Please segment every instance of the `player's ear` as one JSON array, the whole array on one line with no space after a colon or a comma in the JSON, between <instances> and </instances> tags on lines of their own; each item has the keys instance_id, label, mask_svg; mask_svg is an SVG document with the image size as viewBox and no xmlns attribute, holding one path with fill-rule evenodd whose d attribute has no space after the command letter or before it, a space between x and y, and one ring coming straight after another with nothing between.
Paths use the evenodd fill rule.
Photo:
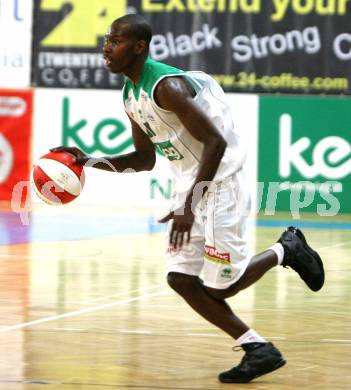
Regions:
<instances>
[{"instance_id":1,"label":"player's ear","mask_svg":"<svg viewBox=\"0 0 351 390\"><path fill-rule=\"evenodd\" d=\"M147 46L146 42L144 40L141 40L137 41L137 42L135 46L135 54L141 54L146 50Z\"/></svg>"}]
</instances>

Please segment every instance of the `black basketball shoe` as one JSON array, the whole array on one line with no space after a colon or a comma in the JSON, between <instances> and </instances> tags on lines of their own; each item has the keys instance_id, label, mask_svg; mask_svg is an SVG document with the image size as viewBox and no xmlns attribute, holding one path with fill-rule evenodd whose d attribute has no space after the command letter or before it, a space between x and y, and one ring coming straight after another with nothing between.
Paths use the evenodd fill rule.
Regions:
<instances>
[{"instance_id":1,"label":"black basketball shoe","mask_svg":"<svg viewBox=\"0 0 351 390\"><path fill-rule=\"evenodd\" d=\"M277 348L276 349L272 343L260 343L255 342L241 345L241 347L246 352L239 365L228 371L220 373L218 377L219 381L225 383L247 383L256 378L273 371L281 367L287 363Z\"/></svg>"},{"instance_id":2,"label":"black basketball shoe","mask_svg":"<svg viewBox=\"0 0 351 390\"><path fill-rule=\"evenodd\" d=\"M278 241L284 247L284 257L282 265L285 267L290 267L298 273L301 278L311 290L316 291L320 290L324 283L325 275L322 261L318 253L311 248L307 243L304 234L297 228L291 226L282 234Z\"/></svg>"}]
</instances>

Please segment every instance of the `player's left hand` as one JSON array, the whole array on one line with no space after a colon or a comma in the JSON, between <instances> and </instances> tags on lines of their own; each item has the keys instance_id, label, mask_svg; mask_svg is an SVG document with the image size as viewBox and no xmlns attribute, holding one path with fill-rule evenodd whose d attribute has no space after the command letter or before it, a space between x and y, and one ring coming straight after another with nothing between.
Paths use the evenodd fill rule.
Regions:
<instances>
[{"instance_id":1,"label":"player's left hand","mask_svg":"<svg viewBox=\"0 0 351 390\"><path fill-rule=\"evenodd\" d=\"M190 211L184 211L183 214L172 211L163 218L158 221L161 223L165 223L173 219L173 221L169 239L169 244L175 249L181 249L183 245L185 240L186 244L190 242L191 234L191 230L194 220L194 214Z\"/></svg>"}]
</instances>

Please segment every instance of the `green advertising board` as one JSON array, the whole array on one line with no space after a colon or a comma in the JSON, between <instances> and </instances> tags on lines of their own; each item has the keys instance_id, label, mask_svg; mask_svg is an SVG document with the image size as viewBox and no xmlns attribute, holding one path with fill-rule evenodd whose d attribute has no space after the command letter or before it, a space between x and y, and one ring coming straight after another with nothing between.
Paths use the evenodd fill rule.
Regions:
<instances>
[{"instance_id":1,"label":"green advertising board","mask_svg":"<svg viewBox=\"0 0 351 390\"><path fill-rule=\"evenodd\" d=\"M271 215L278 211L291 211L293 216L298 217L300 211L308 211L328 216L351 212L351 99L340 97L278 96L261 96L259 107L258 203L259 210Z\"/></svg>"}]
</instances>

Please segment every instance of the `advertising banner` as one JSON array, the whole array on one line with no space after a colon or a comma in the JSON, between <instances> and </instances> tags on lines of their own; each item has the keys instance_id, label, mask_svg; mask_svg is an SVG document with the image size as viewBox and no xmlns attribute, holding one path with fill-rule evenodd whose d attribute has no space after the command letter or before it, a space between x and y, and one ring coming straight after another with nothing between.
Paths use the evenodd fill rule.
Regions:
<instances>
[{"instance_id":1,"label":"advertising banner","mask_svg":"<svg viewBox=\"0 0 351 390\"><path fill-rule=\"evenodd\" d=\"M350 120L351 100L346 98L326 97L286 97L260 96L259 119L258 190L261 207L269 214L274 214L274 210L283 210L290 211L298 218L298 211L312 211L321 215L335 215L340 212L351 213L351 207L350 197L351 191L351 124Z\"/></svg>"},{"instance_id":2,"label":"advertising banner","mask_svg":"<svg viewBox=\"0 0 351 390\"><path fill-rule=\"evenodd\" d=\"M78 90L58 89L46 89L38 88L35 92L35 109L34 122L35 130L33 142L33 157L34 161L54 146L76 146L86 153L95 157L112 156L133 152L134 148L131 133L130 121L125 113L121 91ZM86 180L83 192L75 201L75 203L90 204L138 205L146 207L169 199L171 188L167 161L160 157L158 163L152 172L128 173L118 174L86 167ZM49 100L51 105L46 105ZM40 108L45 106L45 110ZM32 199L37 199L34 195Z\"/></svg>"},{"instance_id":3,"label":"advertising banner","mask_svg":"<svg viewBox=\"0 0 351 390\"><path fill-rule=\"evenodd\" d=\"M203 1L169 0L165 1L145 0L140 2L140 10L148 19L154 27L154 35L151 47L151 54L154 59L166 62L179 67L202 70L213 75L226 91L305 93L318 94L322 93L347 94L351 93L351 32L350 28L351 0L296 0L292 1L264 0L231 0Z\"/></svg>"},{"instance_id":4,"label":"advertising banner","mask_svg":"<svg viewBox=\"0 0 351 390\"><path fill-rule=\"evenodd\" d=\"M113 91L58 89L36 88L35 93L34 135L32 144L33 156L33 162L53 147L61 145L78 147L86 153L95 157L119 155L132 152L134 148L132 139L130 122L124 110L122 95L122 91ZM157 155L157 163L153 170L148 172L118 174L90 168L85 168L86 182L82 194L76 199L74 203L94 204L135 205L160 209L168 209L172 191L172 182L167 159ZM227 101L233 112L233 116L237 132L242 135L253 145L257 145L258 107L258 97L254 95L241 95L227 94ZM248 159L249 185L253 194L256 183L256 162L257 150L252 146ZM243 145L247 144L244 139ZM39 198L33 196L34 200Z\"/></svg>"},{"instance_id":5,"label":"advertising banner","mask_svg":"<svg viewBox=\"0 0 351 390\"><path fill-rule=\"evenodd\" d=\"M0 0L0 88L17 88L28 87L30 83L31 47L32 39L32 0Z\"/></svg>"},{"instance_id":6,"label":"advertising banner","mask_svg":"<svg viewBox=\"0 0 351 390\"><path fill-rule=\"evenodd\" d=\"M14 186L21 181L25 181L29 179L30 162L30 147L31 133L32 111L32 92L28 91L0 90L0 200L11 200Z\"/></svg>"},{"instance_id":7,"label":"advertising banner","mask_svg":"<svg viewBox=\"0 0 351 390\"><path fill-rule=\"evenodd\" d=\"M121 76L110 74L105 67L103 58L101 54L103 39L109 25L114 19L125 14L127 10L127 0L55 0L34 0L34 17L33 64L32 85L47 87L80 88L115 88L121 86Z\"/></svg>"},{"instance_id":8,"label":"advertising banner","mask_svg":"<svg viewBox=\"0 0 351 390\"><path fill-rule=\"evenodd\" d=\"M320 94L349 94L351 90L351 37L350 26L351 0L264 0L168 0L164 1L154 0L88 0L83 2L78 0L35 0L34 33L33 84L40 86L51 87L112 88L121 87L122 79L108 72L104 67L101 53L103 36L112 21L127 12L137 12L145 16L153 27L154 35L150 48L150 55L155 59L185 69L202 70L213 75L227 92L274 92Z\"/></svg>"}]
</instances>

